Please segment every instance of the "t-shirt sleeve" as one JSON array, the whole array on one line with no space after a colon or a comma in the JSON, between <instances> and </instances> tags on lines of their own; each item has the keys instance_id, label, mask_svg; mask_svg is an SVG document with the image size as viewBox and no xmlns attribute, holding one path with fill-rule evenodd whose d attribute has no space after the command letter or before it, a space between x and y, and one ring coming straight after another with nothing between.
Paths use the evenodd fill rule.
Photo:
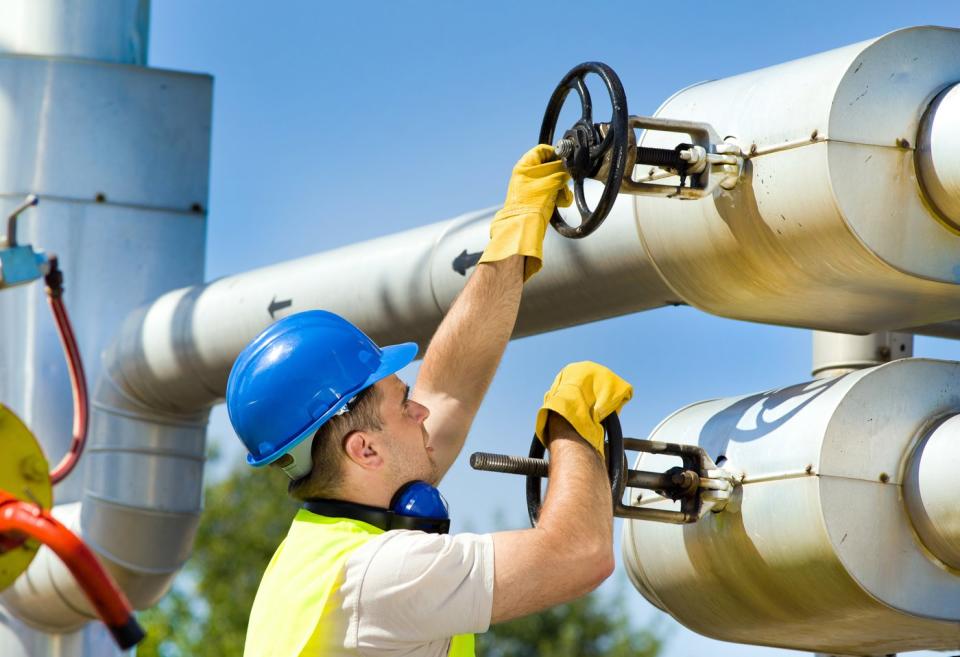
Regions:
<instances>
[{"instance_id":1,"label":"t-shirt sleeve","mask_svg":"<svg viewBox=\"0 0 960 657\"><path fill-rule=\"evenodd\" d=\"M414 531L390 531L369 542L354 552L347 561L342 592L353 608L348 628L348 643L361 650L394 649L413 644L442 641L459 634L486 632L489 626L492 612L494 573L493 536L472 534L440 535Z\"/></svg>"}]
</instances>

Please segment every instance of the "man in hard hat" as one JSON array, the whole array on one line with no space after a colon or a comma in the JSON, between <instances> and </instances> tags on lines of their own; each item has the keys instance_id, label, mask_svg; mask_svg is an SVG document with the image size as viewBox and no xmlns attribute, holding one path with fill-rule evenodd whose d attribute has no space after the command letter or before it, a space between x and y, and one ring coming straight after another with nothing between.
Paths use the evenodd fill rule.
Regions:
<instances>
[{"instance_id":1,"label":"man in hard hat","mask_svg":"<svg viewBox=\"0 0 960 657\"><path fill-rule=\"evenodd\" d=\"M537 528L490 534L445 534L449 524L445 503L434 488L457 457L512 332L524 282L541 268L543 237L555 204L570 205L569 179L551 146L539 145L524 155L513 170L505 205L492 220L489 243L474 273L438 328L427 349L413 391L394 374L414 358L419 348L411 343L380 348L347 320L322 310L300 313L274 323L242 351L231 372L227 389L228 409L234 428L247 447L250 464L279 466L291 479L289 492L304 503L263 576L251 613L244 653L246 657L381 655L469 657L474 654L473 632L485 632L489 624L523 616L581 596L596 587L613 569L610 488L602 458L604 417L620 410L633 393L629 385L607 369L589 362L564 367L545 397L536 422L537 434L550 450L550 484Z\"/></svg>"}]
</instances>

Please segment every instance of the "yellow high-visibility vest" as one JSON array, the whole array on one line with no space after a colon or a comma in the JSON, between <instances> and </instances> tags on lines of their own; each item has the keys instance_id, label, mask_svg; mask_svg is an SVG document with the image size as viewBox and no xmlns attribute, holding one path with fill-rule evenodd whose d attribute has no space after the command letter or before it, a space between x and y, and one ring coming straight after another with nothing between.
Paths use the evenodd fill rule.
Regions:
<instances>
[{"instance_id":1,"label":"yellow high-visibility vest","mask_svg":"<svg viewBox=\"0 0 960 657\"><path fill-rule=\"evenodd\" d=\"M250 615L243 657L317 657L324 654L330 640L325 633L330 630L327 622L337 598L334 594L341 586L346 560L352 552L384 531L369 524L353 519L324 517L301 509L294 518L290 531L273 556L262 578ZM448 657L474 657L474 634L453 636L448 653Z\"/></svg>"}]
</instances>

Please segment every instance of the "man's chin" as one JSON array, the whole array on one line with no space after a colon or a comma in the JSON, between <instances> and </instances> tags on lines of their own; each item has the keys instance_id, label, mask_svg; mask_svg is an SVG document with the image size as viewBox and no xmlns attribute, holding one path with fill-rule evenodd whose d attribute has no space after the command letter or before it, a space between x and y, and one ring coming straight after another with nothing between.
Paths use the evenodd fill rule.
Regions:
<instances>
[{"instance_id":1,"label":"man's chin","mask_svg":"<svg viewBox=\"0 0 960 657\"><path fill-rule=\"evenodd\" d=\"M440 473L440 469L438 465L432 457L428 456L430 464L429 477L425 479L428 483L434 486L438 485L441 477Z\"/></svg>"}]
</instances>

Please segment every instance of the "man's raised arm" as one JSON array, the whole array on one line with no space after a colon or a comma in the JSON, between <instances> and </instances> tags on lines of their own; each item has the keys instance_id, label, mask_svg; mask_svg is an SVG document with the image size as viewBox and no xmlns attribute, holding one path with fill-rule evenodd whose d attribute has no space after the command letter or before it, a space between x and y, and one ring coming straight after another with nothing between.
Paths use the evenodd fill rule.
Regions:
<instances>
[{"instance_id":1,"label":"man's raised arm","mask_svg":"<svg viewBox=\"0 0 960 657\"><path fill-rule=\"evenodd\" d=\"M566 183L569 178L551 146L539 145L526 153L514 167L504 206L494 217L490 231L491 238L477 267L438 328L427 349L412 396L431 410L425 423L442 477L459 454L470 426L495 372L514 327L519 307L523 283L542 267L542 244L548 221L556 204L567 206L573 200Z\"/></svg>"}]
</instances>

